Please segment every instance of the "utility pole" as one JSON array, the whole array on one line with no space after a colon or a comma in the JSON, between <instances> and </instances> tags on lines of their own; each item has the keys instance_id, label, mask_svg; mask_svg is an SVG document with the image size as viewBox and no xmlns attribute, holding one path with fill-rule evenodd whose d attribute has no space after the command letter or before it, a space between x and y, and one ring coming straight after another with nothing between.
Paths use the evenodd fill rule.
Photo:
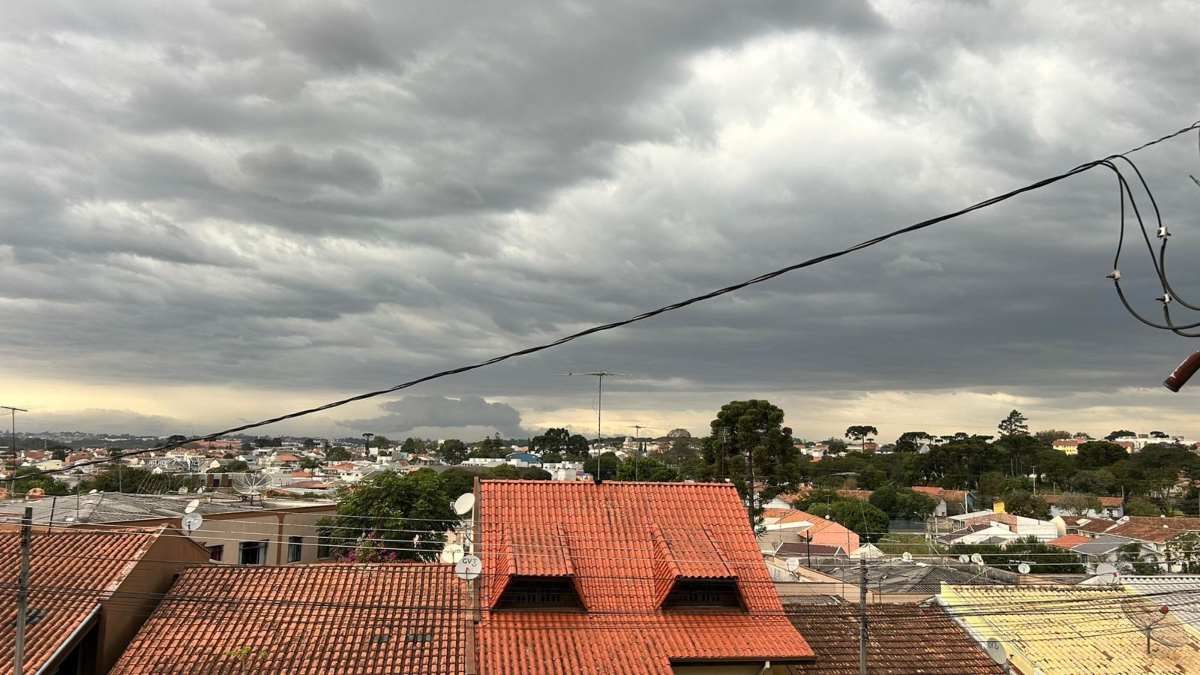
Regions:
<instances>
[{"instance_id":1,"label":"utility pole","mask_svg":"<svg viewBox=\"0 0 1200 675\"><path fill-rule=\"evenodd\" d=\"M0 405L0 410L6 410L10 411L11 421L11 435L10 448L12 459L10 485L10 497L15 497L15 476L18 463L18 453L16 440L15 423L15 416L16 412L28 412L28 410L11 406L4 405Z\"/></svg>"},{"instance_id":2,"label":"utility pole","mask_svg":"<svg viewBox=\"0 0 1200 675\"><path fill-rule=\"evenodd\" d=\"M860 558L860 609L859 654L859 675L868 675L868 630L867 607L867 584L868 580L866 555Z\"/></svg>"},{"instance_id":3,"label":"utility pole","mask_svg":"<svg viewBox=\"0 0 1200 675\"><path fill-rule=\"evenodd\" d=\"M24 512L21 523L20 546L20 562L17 595L17 612L15 630L14 655L14 675L23 675L25 636L27 613L32 521L32 507L26 506Z\"/></svg>"},{"instance_id":4,"label":"utility pole","mask_svg":"<svg viewBox=\"0 0 1200 675\"><path fill-rule=\"evenodd\" d=\"M568 372L568 376L579 374L578 375L592 376L597 378L598 387L597 402L597 426L596 459L596 474L593 479L597 484L601 482L601 440L602 404L603 382L604 378L621 375L621 373L606 371L597 371L593 372L582 372L580 373Z\"/></svg>"}]
</instances>

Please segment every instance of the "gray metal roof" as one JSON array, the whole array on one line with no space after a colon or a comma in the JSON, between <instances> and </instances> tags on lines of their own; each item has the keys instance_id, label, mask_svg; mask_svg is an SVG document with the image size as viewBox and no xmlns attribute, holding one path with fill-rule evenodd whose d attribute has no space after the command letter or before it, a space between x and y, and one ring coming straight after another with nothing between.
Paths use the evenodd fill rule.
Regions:
<instances>
[{"instance_id":1,"label":"gray metal roof","mask_svg":"<svg viewBox=\"0 0 1200 675\"><path fill-rule=\"evenodd\" d=\"M34 524L49 524L52 516L54 524L122 522L182 517L190 500L200 500L195 512L205 515L273 510L309 506L332 505L333 501L269 499L252 503L227 494L133 494L108 492L104 493L48 497L35 501L12 501L0 504L0 522L15 522L21 518L25 507L32 507Z\"/></svg>"}]
</instances>

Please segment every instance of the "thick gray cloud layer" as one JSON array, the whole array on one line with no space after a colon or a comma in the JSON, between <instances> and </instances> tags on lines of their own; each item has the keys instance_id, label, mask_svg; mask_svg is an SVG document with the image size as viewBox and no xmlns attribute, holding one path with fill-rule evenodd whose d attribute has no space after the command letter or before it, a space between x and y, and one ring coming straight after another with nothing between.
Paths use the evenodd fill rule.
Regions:
<instances>
[{"instance_id":1,"label":"thick gray cloud layer","mask_svg":"<svg viewBox=\"0 0 1200 675\"><path fill-rule=\"evenodd\" d=\"M1199 8L1188 4L815 2L405 3L151 3L17 3L0 10L0 356L6 373L91 382L355 391L398 381L630 314L774 268L958 206L1159 135L1194 119ZM595 366L633 372L636 380L613 384L649 410L670 390L676 407L713 407L705 392L793 392L840 396L862 391L998 390L1047 399L1154 384L1191 345L1141 328L1123 314L1103 280L1115 235L1113 180L1097 174L739 295L525 361L427 387L428 395L519 397L533 408L549 408L579 384L555 373ZM1195 148L1188 140L1139 156L1176 231L1178 286L1198 284L1196 229ZM1131 297L1150 306L1153 289L1132 279ZM1145 262L1131 256L1127 278L1147 273ZM794 411L798 429L823 413Z\"/></svg>"},{"instance_id":2,"label":"thick gray cloud layer","mask_svg":"<svg viewBox=\"0 0 1200 675\"><path fill-rule=\"evenodd\" d=\"M494 402L490 403L479 397L463 397L459 399L429 396L409 396L382 404L380 408L387 414L374 418L341 422L342 426L357 429L377 430L382 433L404 433L423 427L446 429L469 427L481 427L495 429L508 438L521 436L520 414L515 408L503 403Z\"/></svg>"}]
</instances>

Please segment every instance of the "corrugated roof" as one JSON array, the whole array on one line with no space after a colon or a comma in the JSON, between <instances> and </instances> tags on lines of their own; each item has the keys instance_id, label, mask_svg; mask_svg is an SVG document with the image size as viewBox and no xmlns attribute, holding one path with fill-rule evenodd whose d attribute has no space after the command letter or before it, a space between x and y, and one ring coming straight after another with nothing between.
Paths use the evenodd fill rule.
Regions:
<instances>
[{"instance_id":1,"label":"corrugated roof","mask_svg":"<svg viewBox=\"0 0 1200 675\"><path fill-rule=\"evenodd\" d=\"M1200 531L1200 518L1194 517L1143 517L1133 516L1105 532L1110 535L1156 543L1163 543L1185 532Z\"/></svg>"},{"instance_id":2,"label":"corrugated roof","mask_svg":"<svg viewBox=\"0 0 1200 675\"><path fill-rule=\"evenodd\" d=\"M1119 580L1125 587L1138 594L1153 594L1156 603L1168 606L1172 614L1196 629L1200 629L1200 575L1173 575L1151 576L1122 575Z\"/></svg>"},{"instance_id":3,"label":"corrugated roof","mask_svg":"<svg viewBox=\"0 0 1200 675\"><path fill-rule=\"evenodd\" d=\"M1159 601L1151 599L1152 604L1124 589L1071 586L999 586L987 587L946 585L938 598L951 614L958 617L974 630L978 639L998 638L1008 650L1010 659L1020 672L1032 673L1036 668L1046 675L1093 673L1120 675L1141 675L1145 673L1183 673L1200 672L1200 641L1196 633L1171 614L1164 618L1157 611ZM1146 654L1144 624L1155 619L1162 619L1152 631L1158 641L1152 643L1150 655Z\"/></svg>"},{"instance_id":4,"label":"corrugated roof","mask_svg":"<svg viewBox=\"0 0 1200 675\"><path fill-rule=\"evenodd\" d=\"M161 528L152 530L112 530L102 533L36 530L31 537L29 615L37 618L27 624L25 651L25 672L33 673L43 666L60 646L65 645L74 632L85 624L94 612L111 594L137 565L161 533ZM0 585L7 589L16 589L18 579L20 542L18 533L6 528L0 535ZM11 591L6 590L3 608L0 612L0 673L12 671L15 632L16 610Z\"/></svg>"},{"instance_id":5,"label":"corrugated roof","mask_svg":"<svg viewBox=\"0 0 1200 675\"><path fill-rule=\"evenodd\" d=\"M130 645L110 675L244 673L391 673L424 674L460 673L465 670L469 617L464 583L455 578L451 564L329 564L277 567L212 566L186 570Z\"/></svg>"},{"instance_id":6,"label":"corrugated roof","mask_svg":"<svg viewBox=\"0 0 1200 675\"><path fill-rule=\"evenodd\" d=\"M868 605L868 671L875 675L907 675L918 673L933 675L999 675L1004 672L941 607L900 604ZM788 607L792 622L809 641L817 655L815 663L788 667L793 675L859 675L859 609L857 605L840 605L820 608L816 611L802 605Z\"/></svg>"},{"instance_id":7,"label":"corrugated roof","mask_svg":"<svg viewBox=\"0 0 1200 675\"><path fill-rule=\"evenodd\" d=\"M505 541L507 530L529 527L562 527L575 573L574 581L587 612L519 611L485 611L478 631L482 675L494 673L530 673L599 672L619 674L671 673L671 662L695 660L791 660L811 658L811 650L785 617L736 490L730 485L607 482L603 484L541 481L482 481L479 507L484 576L512 574L503 552L487 542ZM695 611L659 609L665 576L676 573L726 577L725 568L735 579L746 608ZM490 607L503 582L484 584L483 607Z\"/></svg>"}]
</instances>

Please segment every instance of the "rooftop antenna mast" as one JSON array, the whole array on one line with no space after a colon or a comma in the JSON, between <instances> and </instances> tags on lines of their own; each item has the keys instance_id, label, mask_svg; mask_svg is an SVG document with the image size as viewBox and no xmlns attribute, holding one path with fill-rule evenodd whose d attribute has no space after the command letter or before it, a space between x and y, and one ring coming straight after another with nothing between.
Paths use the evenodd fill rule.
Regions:
<instances>
[{"instance_id":1,"label":"rooftop antenna mast","mask_svg":"<svg viewBox=\"0 0 1200 675\"><path fill-rule=\"evenodd\" d=\"M11 420L11 442L10 453L12 459L11 464L10 497L15 497L15 480L16 470L19 459L16 440L15 423L15 416L16 412L28 412L28 410L16 407L4 405L0 405L0 410L6 410L10 412Z\"/></svg>"},{"instance_id":2,"label":"rooftop antenna mast","mask_svg":"<svg viewBox=\"0 0 1200 675\"><path fill-rule=\"evenodd\" d=\"M601 474L600 457L602 453L601 446L602 432L601 434L603 382L605 377L623 376L626 374L608 371L595 371L591 372L568 372L567 376L580 375L596 377L598 386L597 393L597 431L596 454L596 474L593 479L597 484L601 482Z\"/></svg>"}]
</instances>

